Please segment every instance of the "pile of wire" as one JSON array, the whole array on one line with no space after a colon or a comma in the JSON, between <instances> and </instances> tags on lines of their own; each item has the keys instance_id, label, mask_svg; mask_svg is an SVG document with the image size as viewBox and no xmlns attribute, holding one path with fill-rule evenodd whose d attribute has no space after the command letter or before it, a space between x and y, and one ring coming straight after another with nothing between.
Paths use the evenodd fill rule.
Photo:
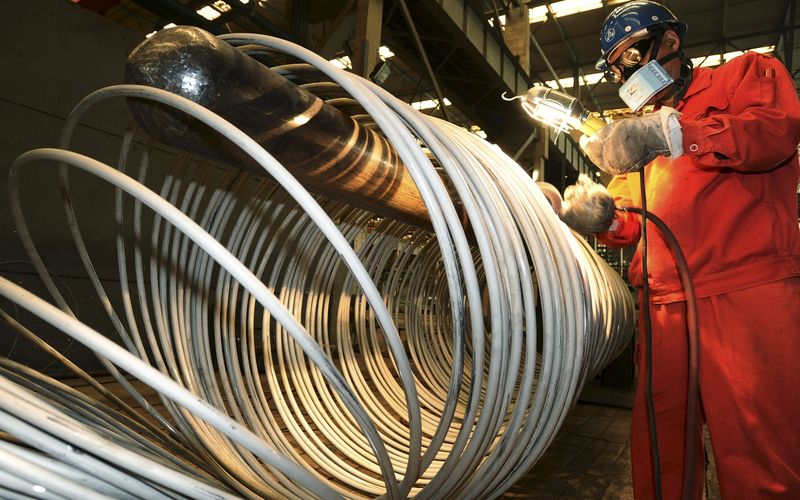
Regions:
<instances>
[{"instance_id":1,"label":"pile of wire","mask_svg":"<svg viewBox=\"0 0 800 500\"><path fill-rule=\"evenodd\" d=\"M423 115L366 80L336 68L318 56L289 42L261 35L233 34L221 37L235 46L262 47L289 55L317 68L352 97L393 145L417 185L431 219L433 233L310 194L272 155L241 131L202 106L159 89L123 84L96 91L79 103L68 118L59 149L37 149L21 155L11 167L8 181L12 213L20 238L51 297L52 304L0 277L0 294L92 350L129 396L123 400L5 312L2 317L20 334L33 341L96 390L92 397L6 358L0 364L0 491L3 497L168 498L284 497L492 498L502 494L534 464L554 438L583 385L628 345L634 325L632 297L620 277L560 221L535 183L514 161L479 137L459 127ZM187 114L221 134L264 168L267 179L181 157L167 174L149 171L151 148L132 154L133 130L124 135L118 163L113 167L70 150L75 127L85 112L105 100L124 97L155 102ZM18 188L27 176L41 181L50 172L59 176L68 226L77 252L111 327L101 333L77 318L43 260L29 229ZM106 256L85 240L93 228L80 225L70 172L94 175L115 192L114 206L104 212L118 229ZM116 259L118 275L115 281L100 278L93 259ZM468 214L468 224L460 218L456 203Z\"/></svg>"}]
</instances>

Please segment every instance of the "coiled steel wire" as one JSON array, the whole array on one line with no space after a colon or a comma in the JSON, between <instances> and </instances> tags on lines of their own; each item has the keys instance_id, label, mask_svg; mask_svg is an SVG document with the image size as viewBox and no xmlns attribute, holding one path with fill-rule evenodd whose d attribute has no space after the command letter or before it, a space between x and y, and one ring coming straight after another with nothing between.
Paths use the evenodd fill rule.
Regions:
<instances>
[{"instance_id":1,"label":"coiled steel wire","mask_svg":"<svg viewBox=\"0 0 800 500\"><path fill-rule=\"evenodd\" d=\"M73 497L283 497L491 498L500 495L533 465L553 439L584 383L597 373L629 343L633 328L633 301L623 281L585 243L562 224L532 179L506 155L463 128L422 115L369 82L334 67L320 57L289 42L261 35L233 34L220 37L249 51L276 50L311 65L345 90L394 146L419 189L431 219L433 233L309 194L271 154L229 123L200 105L161 90L133 85L114 86L94 92L75 107L65 126L60 149L38 149L19 156L8 174L11 209L20 238L55 304L48 303L0 277L0 294L90 348L147 415L135 411L51 347L47 352L100 391L96 400L8 359L0 364L0 484L4 494ZM88 109L110 98L150 100L182 111L217 131L263 167L269 180L180 158L166 176L151 176L149 149L132 155L133 130L125 134L116 168L69 150L76 123ZM70 233L118 344L77 319L47 268L28 229L18 187L26 173L45 169L57 164ZM69 174L76 169L97 177L116 192L114 208L107 211L117 227L113 250L119 276L115 286L99 278L75 208ZM38 337L4 312L5 321L26 338ZM160 401L147 400L133 381L152 387ZM456 201L468 215L468 225L457 215Z\"/></svg>"}]
</instances>

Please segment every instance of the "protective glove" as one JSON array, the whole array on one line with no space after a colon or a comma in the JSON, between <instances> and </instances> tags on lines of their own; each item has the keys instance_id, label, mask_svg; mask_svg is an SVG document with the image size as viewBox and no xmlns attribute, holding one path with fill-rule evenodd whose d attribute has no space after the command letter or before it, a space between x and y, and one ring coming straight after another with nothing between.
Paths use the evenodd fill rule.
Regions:
<instances>
[{"instance_id":1,"label":"protective glove","mask_svg":"<svg viewBox=\"0 0 800 500\"><path fill-rule=\"evenodd\" d=\"M581 174L576 184L569 186L565 189L564 198L559 216L567 225L578 232L595 234L608 231L614 222L615 206L612 196L604 186L593 181L586 174Z\"/></svg>"},{"instance_id":2,"label":"protective glove","mask_svg":"<svg viewBox=\"0 0 800 500\"><path fill-rule=\"evenodd\" d=\"M590 136L582 136L580 142L581 147L595 165L608 174L617 175L631 171L639 171L659 155L669 155L673 158L683 155L682 133L679 121L680 113L673 108L663 107L657 111L640 117L623 119L609 124Z\"/></svg>"}]
</instances>

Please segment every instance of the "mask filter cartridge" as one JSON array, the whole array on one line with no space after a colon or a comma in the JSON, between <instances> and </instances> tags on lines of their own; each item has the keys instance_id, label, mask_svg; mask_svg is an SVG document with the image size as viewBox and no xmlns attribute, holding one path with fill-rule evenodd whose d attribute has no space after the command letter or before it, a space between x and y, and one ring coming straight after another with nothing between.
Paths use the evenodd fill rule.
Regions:
<instances>
[{"instance_id":1,"label":"mask filter cartridge","mask_svg":"<svg viewBox=\"0 0 800 500\"><path fill-rule=\"evenodd\" d=\"M636 113L654 96L659 92L675 82L673 79L661 65L658 61L653 60L649 62L636 71L633 75L620 86L619 95L626 105Z\"/></svg>"}]
</instances>

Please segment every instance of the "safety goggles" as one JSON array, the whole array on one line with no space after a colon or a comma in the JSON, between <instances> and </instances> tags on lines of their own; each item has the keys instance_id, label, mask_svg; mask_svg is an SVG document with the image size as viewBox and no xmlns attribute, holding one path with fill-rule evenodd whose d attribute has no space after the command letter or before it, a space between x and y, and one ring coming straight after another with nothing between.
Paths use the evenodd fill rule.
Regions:
<instances>
[{"instance_id":1,"label":"safety goggles","mask_svg":"<svg viewBox=\"0 0 800 500\"><path fill-rule=\"evenodd\" d=\"M651 50L654 42L657 37L651 36L635 43L623 51L614 63L610 63L608 69L605 73L605 78L612 83L617 83L624 79L630 78L639 67L642 61Z\"/></svg>"}]
</instances>

